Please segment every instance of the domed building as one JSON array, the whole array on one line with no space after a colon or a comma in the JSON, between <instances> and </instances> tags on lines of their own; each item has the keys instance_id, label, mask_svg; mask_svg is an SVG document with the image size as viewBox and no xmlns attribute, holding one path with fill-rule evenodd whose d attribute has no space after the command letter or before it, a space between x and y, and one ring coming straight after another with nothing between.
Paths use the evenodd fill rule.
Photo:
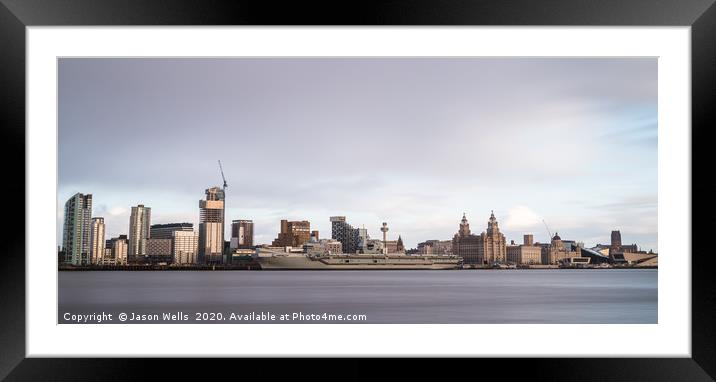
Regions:
<instances>
[{"instance_id":1,"label":"domed building","mask_svg":"<svg viewBox=\"0 0 716 382\"><path fill-rule=\"evenodd\" d=\"M552 238L549 247L543 247L542 260L542 264L558 264L563 261L575 257L581 257L581 248L579 247L574 248L565 244L557 232L555 234Z\"/></svg>"}]
</instances>

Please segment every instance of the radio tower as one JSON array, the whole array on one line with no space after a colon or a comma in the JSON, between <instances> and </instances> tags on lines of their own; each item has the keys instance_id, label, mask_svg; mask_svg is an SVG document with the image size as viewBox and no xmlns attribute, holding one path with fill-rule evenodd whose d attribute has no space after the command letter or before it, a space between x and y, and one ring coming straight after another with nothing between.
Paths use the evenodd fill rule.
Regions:
<instances>
[{"instance_id":1,"label":"radio tower","mask_svg":"<svg viewBox=\"0 0 716 382\"><path fill-rule=\"evenodd\" d=\"M388 254L387 241L387 233L389 229L386 222L383 222L380 230L382 231L383 235L383 254L386 255Z\"/></svg>"}]
</instances>

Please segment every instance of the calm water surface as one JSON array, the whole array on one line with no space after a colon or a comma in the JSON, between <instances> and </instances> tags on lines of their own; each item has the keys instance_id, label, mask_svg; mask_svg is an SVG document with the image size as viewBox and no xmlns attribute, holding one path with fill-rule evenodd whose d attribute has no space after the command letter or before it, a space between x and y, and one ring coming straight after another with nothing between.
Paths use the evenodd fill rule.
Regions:
<instances>
[{"instance_id":1,"label":"calm water surface","mask_svg":"<svg viewBox=\"0 0 716 382\"><path fill-rule=\"evenodd\" d=\"M113 319L104 323L356 323L352 321L324 320L303 320L279 321L280 315L299 313L304 315L345 314L365 315L364 323L486 323L657 323L657 269L640 270L462 270L440 271L137 271L95 271L59 272L59 323L73 323L71 314L112 313ZM159 316L160 320L118 322L119 313L130 315L148 314L150 318ZM237 317L252 313L276 316L273 322L256 315L252 321L230 319L231 312ZM221 313L222 321L195 321L197 313ZM164 320L162 313L186 313L188 321Z\"/></svg>"}]
</instances>

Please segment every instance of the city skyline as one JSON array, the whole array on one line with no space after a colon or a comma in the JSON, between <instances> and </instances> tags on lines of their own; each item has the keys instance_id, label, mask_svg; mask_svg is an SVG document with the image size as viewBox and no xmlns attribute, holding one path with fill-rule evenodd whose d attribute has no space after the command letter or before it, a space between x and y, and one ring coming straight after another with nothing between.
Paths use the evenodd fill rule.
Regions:
<instances>
[{"instance_id":1,"label":"city skyline","mask_svg":"<svg viewBox=\"0 0 716 382\"><path fill-rule=\"evenodd\" d=\"M542 219L563 236L590 245L608 243L611 230L621 230L626 241L657 252L657 191L656 58L604 59L354 58L194 59L63 59L59 59L59 139L58 246L62 230L62 204L76 192L94 194L93 217L105 217L106 238L128 233L130 207L142 204L153 209L152 224L190 222L199 227L198 203L205 189L222 184L216 160L221 158L227 178L225 237L230 237L230 220L253 220L255 244L269 244L280 230L280 220L311 221L311 229L330 233L330 216L347 215L355 227L366 227L371 237L380 237L380 222L389 221L391 240L401 236L407 248L415 248L418 242L434 239L449 240L456 232L464 211L479 233L486 228L490 209L495 211L508 242L533 233L535 241L549 241Z\"/></svg>"}]
</instances>

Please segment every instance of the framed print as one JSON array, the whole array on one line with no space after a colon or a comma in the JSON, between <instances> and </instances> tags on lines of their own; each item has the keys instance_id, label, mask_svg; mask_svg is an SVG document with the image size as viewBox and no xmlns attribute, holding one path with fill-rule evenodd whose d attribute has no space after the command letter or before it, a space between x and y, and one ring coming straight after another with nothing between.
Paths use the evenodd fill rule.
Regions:
<instances>
[{"instance_id":1,"label":"framed print","mask_svg":"<svg viewBox=\"0 0 716 382\"><path fill-rule=\"evenodd\" d=\"M8 180L25 178L24 240L11 241L3 273L3 375L11 379L76 379L86 368L89 378L113 378L146 365L143 361L76 358L153 357L237 357L245 377L262 376L257 357L465 357L452 370L523 365L549 379L710 379L713 357L711 257L694 245L707 225L693 220L692 204L703 199L694 183L708 162L699 148L712 114L716 9L708 2L605 5L578 3L538 5L526 2L517 10L501 4L476 3L441 6L368 5L347 13L313 5L269 9L250 2L229 5L155 2L121 8L115 3L6 2L1 10L4 98L3 122L9 148L21 151L7 159ZM370 376L360 358L338 367L344 377ZM184 375L203 376L203 367L186 372L183 364L173 368ZM17 156L26 158L21 176Z\"/></svg>"}]
</instances>

